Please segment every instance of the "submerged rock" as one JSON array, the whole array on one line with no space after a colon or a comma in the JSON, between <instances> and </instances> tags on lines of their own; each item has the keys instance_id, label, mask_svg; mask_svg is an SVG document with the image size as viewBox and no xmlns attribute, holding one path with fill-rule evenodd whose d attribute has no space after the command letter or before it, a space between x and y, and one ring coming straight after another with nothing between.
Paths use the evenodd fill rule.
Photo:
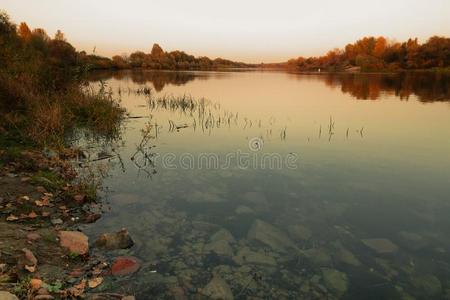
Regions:
<instances>
[{"instance_id":1,"label":"submerged rock","mask_svg":"<svg viewBox=\"0 0 450 300\"><path fill-rule=\"evenodd\" d=\"M216 231L220 229L220 226L216 224L206 222L202 221L192 221L192 228L199 231L206 232L212 232Z\"/></svg>"},{"instance_id":2,"label":"submerged rock","mask_svg":"<svg viewBox=\"0 0 450 300\"><path fill-rule=\"evenodd\" d=\"M421 236L415 233L403 231L402 231L398 233L398 234L400 245L403 246L408 249L415 251L425 248L427 244L426 240Z\"/></svg>"},{"instance_id":3,"label":"submerged rock","mask_svg":"<svg viewBox=\"0 0 450 300\"><path fill-rule=\"evenodd\" d=\"M361 264L361 262L357 259L355 255L346 249L342 248L337 251L335 256L338 261L345 264L355 266L360 266Z\"/></svg>"},{"instance_id":4,"label":"submerged rock","mask_svg":"<svg viewBox=\"0 0 450 300\"><path fill-rule=\"evenodd\" d=\"M192 204L209 203L218 203L226 201L218 195L214 193L209 192L205 192L195 191L188 195L186 199L187 202Z\"/></svg>"},{"instance_id":5,"label":"submerged rock","mask_svg":"<svg viewBox=\"0 0 450 300\"><path fill-rule=\"evenodd\" d=\"M252 251L248 248L246 247L241 249L240 249L237 254L233 259L237 264L242 265L246 264L257 265L275 266L278 264L277 263L273 256L268 255L267 253L263 253Z\"/></svg>"},{"instance_id":6,"label":"submerged rock","mask_svg":"<svg viewBox=\"0 0 450 300\"><path fill-rule=\"evenodd\" d=\"M379 258L375 258L375 262L379 265L388 278L393 278L398 276L399 274L399 273L395 268L391 266L391 264L388 260Z\"/></svg>"},{"instance_id":7,"label":"submerged rock","mask_svg":"<svg viewBox=\"0 0 450 300\"><path fill-rule=\"evenodd\" d=\"M95 247L104 248L109 250L120 249L126 249L131 247L135 244L134 243L126 229L123 229L119 231L114 233L105 233L100 236L95 242Z\"/></svg>"},{"instance_id":8,"label":"submerged rock","mask_svg":"<svg viewBox=\"0 0 450 300\"><path fill-rule=\"evenodd\" d=\"M234 298L231 289L227 283L227 282L217 275L215 275L211 281L206 285L202 291L202 295L203 294L211 299L224 300L233 300Z\"/></svg>"},{"instance_id":9,"label":"submerged rock","mask_svg":"<svg viewBox=\"0 0 450 300\"><path fill-rule=\"evenodd\" d=\"M128 275L134 273L139 270L140 266L140 262L137 258L130 256L120 256L115 259L111 267L111 274L115 276L123 276Z\"/></svg>"},{"instance_id":10,"label":"submerged rock","mask_svg":"<svg viewBox=\"0 0 450 300\"><path fill-rule=\"evenodd\" d=\"M331 266L332 264L332 259L331 255L327 249L325 248L314 248L303 251L303 253L306 257L308 259L315 265L320 267Z\"/></svg>"},{"instance_id":11,"label":"submerged rock","mask_svg":"<svg viewBox=\"0 0 450 300\"><path fill-rule=\"evenodd\" d=\"M111 199L110 199L113 204L119 206L123 206L132 205L140 202L142 200L141 199L138 195L132 194L122 193L124 194L117 194L112 196Z\"/></svg>"},{"instance_id":12,"label":"submerged rock","mask_svg":"<svg viewBox=\"0 0 450 300\"><path fill-rule=\"evenodd\" d=\"M437 277L428 274L428 275L419 276L414 278L413 281L413 285L417 288L420 293L429 297L439 295L442 291L442 285L440 281Z\"/></svg>"},{"instance_id":13,"label":"submerged rock","mask_svg":"<svg viewBox=\"0 0 450 300\"><path fill-rule=\"evenodd\" d=\"M232 234L227 230L226 229L222 229L218 231L211 236L210 240L213 242L220 240L223 240L228 242L229 243L235 243L236 241Z\"/></svg>"},{"instance_id":14,"label":"submerged rock","mask_svg":"<svg viewBox=\"0 0 450 300\"><path fill-rule=\"evenodd\" d=\"M15 295L5 291L0 291L0 300L20 300Z\"/></svg>"},{"instance_id":15,"label":"submerged rock","mask_svg":"<svg viewBox=\"0 0 450 300\"><path fill-rule=\"evenodd\" d=\"M338 296L342 296L347 291L348 287L348 279L346 274L337 270L328 268L323 268L322 271L323 279L326 286L329 289L336 293Z\"/></svg>"},{"instance_id":16,"label":"submerged rock","mask_svg":"<svg viewBox=\"0 0 450 300\"><path fill-rule=\"evenodd\" d=\"M255 213L255 211L249 207L248 206L240 205L235 209L235 213L239 215L246 214L251 214Z\"/></svg>"},{"instance_id":17,"label":"submerged rock","mask_svg":"<svg viewBox=\"0 0 450 300\"><path fill-rule=\"evenodd\" d=\"M244 194L243 193L242 199L253 206L254 210L261 211L267 211L269 208L269 203L264 194L260 192L248 192Z\"/></svg>"},{"instance_id":18,"label":"submerged rock","mask_svg":"<svg viewBox=\"0 0 450 300\"><path fill-rule=\"evenodd\" d=\"M217 241L213 241L205 246L204 250L207 251L211 251L215 253L220 256L229 256L229 257L233 256L233 251L227 240L215 240Z\"/></svg>"},{"instance_id":19,"label":"submerged rock","mask_svg":"<svg viewBox=\"0 0 450 300\"><path fill-rule=\"evenodd\" d=\"M388 239L380 238L377 238L373 239L363 239L362 241L366 246L370 248L376 252L381 254L388 253L393 253L398 251L398 246L393 243Z\"/></svg>"},{"instance_id":20,"label":"submerged rock","mask_svg":"<svg viewBox=\"0 0 450 300\"><path fill-rule=\"evenodd\" d=\"M60 231L58 234L60 241L60 245L65 248L66 248L72 253L78 254L79 255L83 255L87 254L89 250L88 241L88 237L84 234L80 232L76 231Z\"/></svg>"},{"instance_id":21,"label":"submerged rock","mask_svg":"<svg viewBox=\"0 0 450 300\"><path fill-rule=\"evenodd\" d=\"M312 237L312 232L305 226L300 224L296 224L298 225L289 226L288 231L289 235L294 239L299 241L303 241L308 240Z\"/></svg>"},{"instance_id":22,"label":"submerged rock","mask_svg":"<svg viewBox=\"0 0 450 300\"><path fill-rule=\"evenodd\" d=\"M266 222L259 220L255 220L248 233L248 239L258 241L270 247L274 250L284 252L289 248L295 248L295 246L285 233L280 230L272 225Z\"/></svg>"}]
</instances>

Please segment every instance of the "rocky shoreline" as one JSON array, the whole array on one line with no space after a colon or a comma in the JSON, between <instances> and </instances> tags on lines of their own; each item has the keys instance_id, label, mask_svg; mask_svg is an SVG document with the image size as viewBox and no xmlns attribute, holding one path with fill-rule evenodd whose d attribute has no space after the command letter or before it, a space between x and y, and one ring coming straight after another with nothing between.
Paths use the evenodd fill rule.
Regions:
<instances>
[{"instance_id":1,"label":"rocky shoreline","mask_svg":"<svg viewBox=\"0 0 450 300\"><path fill-rule=\"evenodd\" d=\"M103 255L106 250L129 248L134 244L126 230L101 235L95 242L90 242L88 237L78 229L80 225L94 222L101 217L102 207L101 203L97 203L91 186L82 180L71 162L83 155L79 150L67 149L58 153L48 150L23 150L11 155L7 150L0 150L1 165L0 165L0 300L27 299L60 299L71 298L98 299L113 299L132 300L134 296L106 293L96 293L94 289L102 285L104 276L123 276L138 271L141 262L132 257L121 257L107 258Z\"/></svg>"}]
</instances>

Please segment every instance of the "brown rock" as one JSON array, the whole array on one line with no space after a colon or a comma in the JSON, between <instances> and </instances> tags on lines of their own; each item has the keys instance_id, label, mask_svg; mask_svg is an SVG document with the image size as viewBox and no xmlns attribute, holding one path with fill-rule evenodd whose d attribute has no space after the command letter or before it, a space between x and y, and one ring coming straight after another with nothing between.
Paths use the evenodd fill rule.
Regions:
<instances>
[{"instance_id":1,"label":"brown rock","mask_svg":"<svg viewBox=\"0 0 450 300\"><path fill-rule=\"evenodd\" d=\"M37 292L38 295L48 295L49 293L47 289L45 288L40 288Z\"/></svg>"},{"instance_id":2,"label":"brown rock","mask_svg":"<svg viewBox=\"0 0 450 300\"><path fill-rule=\"evenodd\" d=\"M10 293L6 291L0 291L0 299L3 300L19 300L15 295Z\"/></svg>"},{"instance_id":3,"label":"brown rock","mask_svg":"<svg viewBox=\"0 0 450 300\"><path fill-rule=\"evenodd\" d=\"M85 219L85 222L88 223L93 223L97 221L99 218L100 220L101 214L96 213L92 213L92 214L87 215Z\"/></svg>"},{"instance_id":4,"label":"brown rock","mask_svg":"<svg viewBox=\"0 0 450 300\"><path fill-rule=\"evenodd\" d=\"M137 258L129 256L120 256L115 259L112 265L111 270L112 275L117 276L123 276L128 275L134 273L139 270L140 266L140 262Z\"/></svg>"},{"instance_id":5,"label":"brown rock","mask_svg":"<svg viewBox=\"0 0 450 300\"><path fill-rule=\"evenodd\" d=\"M32 266L36 266L38 262L36 257L34 255L29 249L25 248L22 249L22 250L24 253L25 261L25 265Z\"/></svg>"},{"instance_id":6,"label":"brown rock","mask_svg":"<svg viewBox=\"0 0 450 300\"><path fill-rule=\"evenodd\" d=\"M88 241L88 237L84 234L80 232L76 231L61 231L58 233L60 240L60 245L65 248L66 248L72 253L78 254L79 255L83 255L87 254L89 250Z\"/></svg>"},{"instance_id":7,"label":"brown rock","mask_svg":"<svg viewBox=\"0 0 450 300\"><path fill-rule=\"evenodd\" d=\"M35 241L41 238L41 236L37 233L31 233L27 234L27 239L31 241Z\"/></svg>"},{"instance_id":8,"label":"brown rock","mask_svg":"<svg viewBox=\"0 0 450 300\"><path fill-rule=\"evenodd\" d=\"M123 229L118 232L114 233L105 233L100 236L95 242L95 246L101 248L105 248L110 250L119 249L124 249L132 247L134 243L126 229Z\"/></svg>"}]
</instances>

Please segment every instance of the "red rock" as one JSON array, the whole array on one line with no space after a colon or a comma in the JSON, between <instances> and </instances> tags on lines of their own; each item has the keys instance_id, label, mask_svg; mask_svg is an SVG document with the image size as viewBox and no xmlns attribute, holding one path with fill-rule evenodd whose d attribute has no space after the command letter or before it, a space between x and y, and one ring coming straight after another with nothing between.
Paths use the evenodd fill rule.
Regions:
<instances>
[{"instance_id":1,"label":"red rock","mask_svg":"<svg viewBox=\"0 0 450 300\"><path fill-rule=\"evenodd\" d=\"M60 244L61 246L68 249L71 253L74 253L79 255L83 255L87 254L89 250L88 241L88 237L84 234L80 232L76 231L61 231L59 232Z\"/></svg>"},{"instance_id":2,"label":"red rock","mask_svg":"<svg viewBox=\"0 0 450 300\"><path fill-rule=\"evenodd\" d=\"M117 276L123 276L128 275L134 273L139 270L140 266L140 262L137 258L129 256L120 256L115 259L112 265L111 270L112 275Z\"/></svg>"}]
</instances>

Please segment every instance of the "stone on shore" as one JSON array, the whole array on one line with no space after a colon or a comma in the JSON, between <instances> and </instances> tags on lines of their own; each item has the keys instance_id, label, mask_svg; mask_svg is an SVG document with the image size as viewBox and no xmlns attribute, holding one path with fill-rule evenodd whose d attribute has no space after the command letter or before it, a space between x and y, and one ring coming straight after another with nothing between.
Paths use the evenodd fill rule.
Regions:
<instances>
[{"instance_id":1,"label":"stone on shore","mask_svg":"<svg viewBox=\"0 0 450 300\"><path fill-rule=\"evenodd\" d=\"M60 231L58 234L60 241L60 245L65 248L69 250L72 253L79 255L84 255L88 253L89 249L88 241L88 237L84 234L80 232L76 231Z\"/></svg>"},{"instance_id":2,"label":"stone on shore","mask_svg":"<svg viewBox=\"0 0 450 300\"><path fill-rule=\"evenodd\" d=\"M41 238L41 236L37 233L32 233L34 232L27 234L27 239L30 241L35 241Z\"/></svg>"},{"instance_id":3,"label":"stone on shore","mask_svg":"<svg viewBox=\"0 0 450 300\"><path fill-rule=\"evenodd\" d=\"M38 262L37 258L35 256L29 249L25 248L23 248L22 251L24 254L24 259L25 265L32 266L36 266Z\"/></svg>"},{"instance_id":4,"label":"stone on shore","mask_svg":"<svg viewBox=\"0 0 450 300\"><path fill-rule=\"evenodd\" d=\"M0 300L19 300L15 295L5 291L0 291Z\"/></svg>"}]
</instances>

